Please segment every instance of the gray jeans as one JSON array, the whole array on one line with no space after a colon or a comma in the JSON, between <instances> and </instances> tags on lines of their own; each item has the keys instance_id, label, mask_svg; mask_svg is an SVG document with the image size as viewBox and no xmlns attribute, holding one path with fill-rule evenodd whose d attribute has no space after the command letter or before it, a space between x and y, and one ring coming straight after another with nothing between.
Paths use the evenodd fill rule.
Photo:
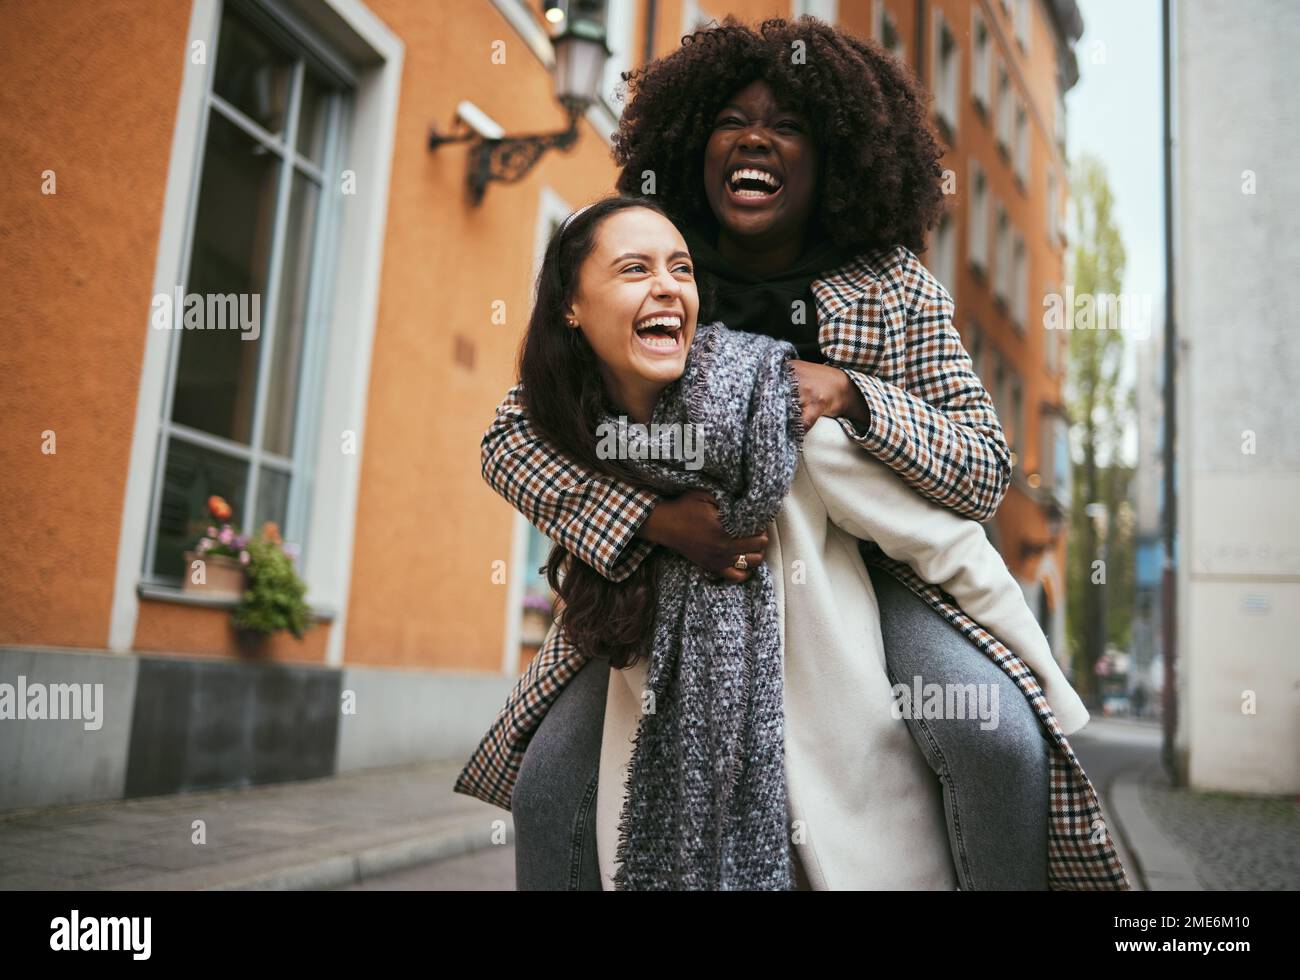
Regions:
<instances>
[{"instance_id":1,"label":"gray jeans","mask_svg":"<svg viewBox=\"0 0 1300 980\"><path fill-rule=\"evenodd\" d=\"M915 676L923 683L998 685L998 727L983 731L979 718L907 719L908 730L941 783L956 877L961 890L1046 890L1050 742L1036 714L1016 684L942 616L887 573L869 570L880 608L887 669L891 682L912 687ZM602 890L596 849L595 806L609 666L602 660L590 660L565 687L536 730L528 746L512 794L512 812L515 831L518 890Z\"/></svg>"}]
</instances>

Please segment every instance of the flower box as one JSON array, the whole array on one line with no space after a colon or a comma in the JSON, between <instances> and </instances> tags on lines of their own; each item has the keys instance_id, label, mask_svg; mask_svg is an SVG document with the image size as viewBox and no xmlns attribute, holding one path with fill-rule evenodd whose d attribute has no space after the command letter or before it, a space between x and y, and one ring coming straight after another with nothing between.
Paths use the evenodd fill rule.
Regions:
<instances>
[{"instance_id":1,"label":"flower box","mask_svg":"<svg viewBox=\"0 0 1300 980\"><path fill-rule=\"evenodd\" d=\"M277 523L265 520L260 533L253 535L245 534L229 523L234 511L222 497L214 495L207 500L207 510L217 523L208 526L195 545L184 553L185 569L182 579L182 591L216 599L236 600L231 619L236 635L236 645L243 654L260 655L267 651L266 638L281 630L288 630L300 641L315 620L305 599L306 586L296 571L297 546L283 542ZM196 561L202 561L202 582L194 582Z\"/></svg>"},{"instance_id":2,"label":"flower box","mask_svg":"<svg viewBox=\"0 0 1300 980\"><path fill-rule=\"evenodd\" d=\"M184 552L185 566L182 589L186 593L198 593L215 598L240 598L246 586L245 568L237 558L223 555L203 554L193 550ZM193 582L193 564L197 559L204 562L204 583Z\"/></svg>"}]
</instances>

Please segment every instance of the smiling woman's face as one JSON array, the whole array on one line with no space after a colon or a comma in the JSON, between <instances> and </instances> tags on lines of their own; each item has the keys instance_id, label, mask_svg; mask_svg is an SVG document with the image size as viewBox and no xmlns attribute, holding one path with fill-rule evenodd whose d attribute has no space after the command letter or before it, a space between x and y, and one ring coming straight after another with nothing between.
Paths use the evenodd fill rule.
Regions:
<instances>
[{"instance_id":1,"label":"smiling woman's face","mask_svg":"<svg viewBox=\"0 0 1300 980\"><path fill-rule=\"evenodd\" d=\"M607 387L623 404L643 402L647 392L656 392L682 375L695 329L699 304L693 266L685 241L674 224L656 212L639 206L616 211L600 223L594 248L581 265L576 296L566 312L577 323L599 359Z\"/></svg>"},{"instance_id":2,"label":"smiling woman's face","mask_svg":"<svg viewBox=\"0 0 1300 980\"><path fill-rule=\"evenodd\" d=\"M760 78L735 92L718 112L704 155L704 178L707 199L718 222L730 235L755 247L768 247L803 234L815 209L819 155L808 120L798 112L779 106L771 87Z\"/></svg>"}]
</instances>

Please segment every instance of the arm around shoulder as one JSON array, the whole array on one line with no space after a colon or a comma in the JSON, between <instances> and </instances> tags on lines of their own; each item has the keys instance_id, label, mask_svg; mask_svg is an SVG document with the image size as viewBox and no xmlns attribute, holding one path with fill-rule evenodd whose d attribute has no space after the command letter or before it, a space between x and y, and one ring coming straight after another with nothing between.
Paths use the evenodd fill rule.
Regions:
<instances>
[{"instance_id":1,"label":"arm around shoulder","mask_svg":"<svg viewBox=\"0 0 1300 980\"><path fill-rule=\"evenodd\" d=\"M497 408L494 419L481 441L481 473L487 483L537 528L611 581L619 581L631 574L654 545L635 536L661 498L654 493L620 483L577 462L548 442L530 423L521 398L522 384L516 384Z\"/></svg>"}]
</instances>

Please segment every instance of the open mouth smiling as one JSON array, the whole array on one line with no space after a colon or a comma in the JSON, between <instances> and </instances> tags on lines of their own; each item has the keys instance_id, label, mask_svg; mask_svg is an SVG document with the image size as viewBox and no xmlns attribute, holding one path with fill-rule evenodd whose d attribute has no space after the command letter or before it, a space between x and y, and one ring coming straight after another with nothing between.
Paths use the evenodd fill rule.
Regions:
<instances>
[{"instance_id":1,"label":"open mouth smiling","mask_svg":"<svg viewBox=\"0 0 1300 980\"><path fill-rule=\"evenodd\" d=\"M782 179L766 168L749 166L742 166L732 169L725 182L728 193L736 200L748 202L763 202L771 200L782 191L784 185Z\"/></svg>"},{"instance_id":2,"label":"open mouth smiling","mask_svg":"<svg viewBox=\"0 0 1300 980\"><path fill-rule=\"evenodd\" d=\"M683 329L683 318L678 314L673 313L667 314L659 313L643 318L634 324L634 331L641 345L657 353L674 353L680 349Z\"/></svg>"}]
</instances>

